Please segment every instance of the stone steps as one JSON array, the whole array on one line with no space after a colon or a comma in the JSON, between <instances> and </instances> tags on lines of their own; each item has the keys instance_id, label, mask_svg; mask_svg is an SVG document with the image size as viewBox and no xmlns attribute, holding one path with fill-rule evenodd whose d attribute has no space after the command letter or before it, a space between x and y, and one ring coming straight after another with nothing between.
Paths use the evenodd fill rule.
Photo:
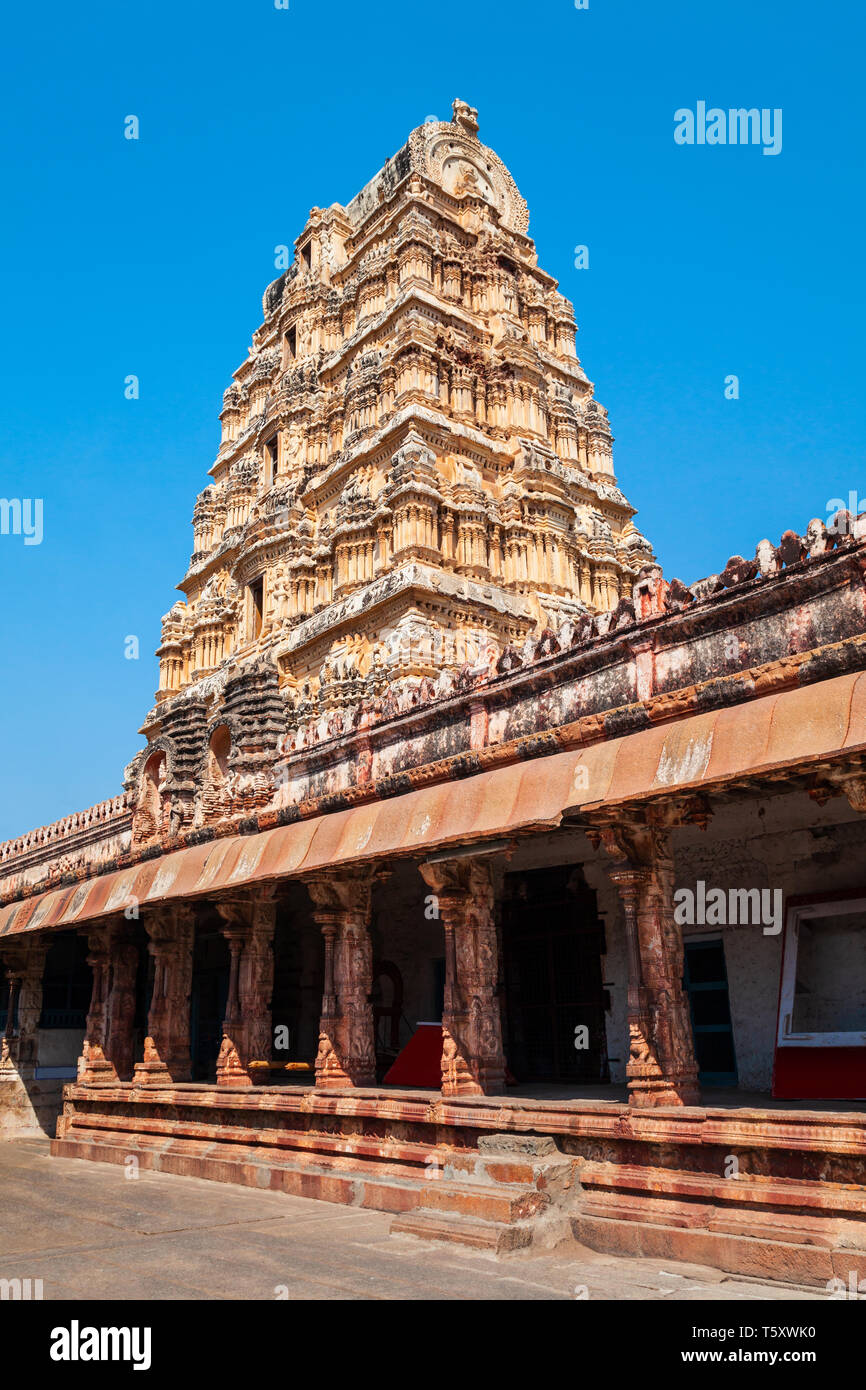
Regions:
<instances>
[{"instance_id":1,"label":"stone steps","mask_svg":"<svg viewBox=\"0 0 866 1390\"><path fill-rule=\"evenodd\" d=\"M262 1131L243 1126L227 1126L86 1110L66 1117L62 1135L51 1142L52 1155L126 1165L133 1156L142 1169L192 1176L395 1213L394 1232L502 1253L526 1247L532 1241L534 1225L547 1211L558 1182L574 1168L545 1137L483 1136L477 1150L435 1148L419 1143L281 1130Z\"/></svg>"},{"instance_id":2,"label":"stone steps","mask_svg":"<svg viewBox=\"0 0 866 1390\"><path fill-rule=\"evenodd\" d=\"M465 1216L508 1225L530 1218L549 1206L549 1200L545 1194L530 1187L488 1185L480 1181L468 1181L460 1182L441 1180L426 1183L424 1191L424 1206L432 1213L447 1213L451 1216Z\"/></svg>"},{"instance_id":3,"label":"stone steps","mask_svg":"<svg viewBox=\"0 0 866 1390\"><path fill-rule=\"evenodd\" d=\"M475 1217L471 1218L453 1213L417 1210L395 1218L391 1225L391 1234L412 1236L417 1239L453 1243L497 1254L528 1247L532 1240L532 1228L528 1223L508 1225Z\"/></svg>"},{"instance_id":4,"label":"stone steps","mask_svg":"<svg viewBox=\"0 0 866 1390\"><path fill-rule=\"evenodd\" d=\"M334 1135L305 1130L254 1127L136 1116L122 1116L115 1113L103 1115L86 1111L71 1117L66 1136L71 1138L81 1130L102 1131L133 1143L135 1136L153 1136L169 1139L185 1139L232 1143L270 1151L294 1150L321 1155L341 1155L408 1165L418 1170L417 1175L423 1178L425 1169L432 1163L443 1164L443 1149L432 1145L410 1141L399 1141L362 1135ZM454 1149L453 1162L461 1162L462 1151ZM445 1159L450 1162L453 1155L445 1150Z\"/></svg>"},{"instance_id":5,"label":"stone steps","mask_svg":"<svg viewBox=\"0 0 866 1390\"><path fill-rule=\"evenodd\" d=\"M540 1236L546 1236L551 1244L570 1232L564 1220L557 1221L552 1211L567 1199L573 1184L574 1162L561 1154L551 1137L524 1135L493 1135L480 1137L476 1156L465 1155L445 1167L442 1180L425 1184L422 1206L395 1218L391 1228L392 1234L453 1243L501 1254L529 1247Z\"/></svg>"},{"instance_id":6,"label":"stone steps","mask_svg":"<svg viewBox=\"0 0 866 1390\"><path fill-rule=\"evenodd\" d=\"M325 1178L337 1178L339 1193L345 1184L358 1180L373 1181L382 1196L396 1185L400 1196L391 1209L380 1201L372 1203L381 1209L403 1210L410 1203L406 1193L413 1191L436 1211L506 1222L528 1217L547 1203L545 1196L515 1183L503 1184L483 1182L483 1169L476 1177L470 1172L464 1182L447 1179L443 1166L428 1176L417 1163L397 1161L380 1152L374 1159L336 1145L333 1153L315 1153L270 1151L224 1139L171 1137L160 1133L119 1132L88 1123L76 1126L63 1138L52 1140L52 1155L85 1158L122 1164L135 1155L142 1167L296 1192L298 1175L307 1175L308 1186L327 1186ZM340 1195L325 1200L345 1200Z\"/></svg>"},{"instance_id":7,"label":"stone steps","mask_svg":"<svg viewBox=\"0 0 866 1390\"><path fill-rule=\"evenodd\" d=\"M706 1264L729 1272L802 1284L866 1278L866 1182L863 1178L863 1115L684 1109L676 1114L594 1105L579 1106L478 1099L444 1101L414 1094L349 1090L322 1094L288 1088L267 1092L186 1086L140 1091L122 1085L94 1090L70 1084L52 1153L122 1165L133 1154L144 1168L245 1185L392 1213L394 1235L441 1241L499 1253L577 1242L600 1251ZM733 1179L722 1176L726 1154L743 1154L742 1166L758 1170ZM662 1152L671 1166L657 1167Z\"/></svg>"},{"instance_id":8,"label":"stone steps","mask_svg":"<svg viewBox=\"0 0 866 1390\"><path fill-rule=\"evenodd\" d=\"M164 1137L131 1134L127 1136L77 1129L74 1135L51 1141L51 1155L126 1165L133 1156L142 1169L285 1192L291 1195L397 1213L418 1206L424 1186L416 1169L405 1165L378 1163L342 1156L264 1154L262 1150L206 1140L168 1139Z\"/></svg>"},{"instance_id":9,"label":"stone steps","mask_svg":"<svg viewBox=\"0 0 866 1390\"><path fill-rule=\"evenodd\" d=\"M692 1172L642 1166L585 1162L579 1168L579 1178L583 1191L630 1193L632 1199L666 1197L682 1201L747 1204L756 1207L791 1209L799 1213L835 1213L841 1216L866 1219L866 1187L790 1179L750 1177L722 1178L716 1174Z\"/></svg>"}]
</instances>

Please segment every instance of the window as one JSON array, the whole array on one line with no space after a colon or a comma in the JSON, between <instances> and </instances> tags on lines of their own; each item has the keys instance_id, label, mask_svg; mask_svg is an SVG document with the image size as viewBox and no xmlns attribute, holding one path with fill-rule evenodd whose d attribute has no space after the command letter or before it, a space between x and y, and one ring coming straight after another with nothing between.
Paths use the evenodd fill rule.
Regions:
<instances>
[{"instance_id":1,"label":"window","mask_svg":"<svg viewBox=\"0 0 866 1390\"><path fill-rule=\"evenodd\" d=\"M144 770L144 777L152 787L161 789L166 775L166 755L164 751L158 749L147 760Z\"/></svg>"},{"instance_id":2,"label":"window","mask_svg":"<svg viewBox=\"0 0 866 1390\"><path fill-rule=\"evenodd\" d=\"M231 749L231 737L229 729L226 725L220 725L213 733L209 741L208 772L209 781L214 785L222 784L227 778L229 774L229 760Z\"/></svg>"},{"instance_id":3,"label":"window","mask_svg":"<svg viewBox=\"0 0 866 1390\"><path fill-rule=\"evenodd\" d=\"M300 253L302 261L307 270L311 270L312 256L312 246L310 241L305 246L301 248Z\"/></svg>"},{"instance_id":4,"label":"window","mask_svg":"<svg viewBox=\"0 0 866 1390\"><path fill-rule=\"evenodd\" d=\"M866 897L819 901L789 907L786 926L778 1032L778 1047L859 1047L866 1044Z\"/></svg>"},{"instance_id":5,"label":"window","mask_svg":"<svg viewBox=\"0 0 866 1390\"><path fill-rule=\"evenodd\" d=\"M250 626L250 635L253 640L260 636L262 625L264 601L264 578L260 577L249 586L251 619Z\"/></svg>"},{"instance_id":6,"label":"window","mask_svg":"<svg viewBox=\"0 0 866 1390\"><path fill-rule=\"evenodd\" d=\"M265 445L265 483L267 487L272 486L276 476L278 467L278 436L274 435Z\"/></svg>"},{"instance_id":7,"label":"window","mask_svg":"<svg viewBox=\"0 0 866 1390\"><path fill-rule=\"evenodd\" d=\"M297 353L297 328L293 326L287 330L284 336L285 350L285 359L287 363L295 358Z\"/></svg>"}]
</instances>

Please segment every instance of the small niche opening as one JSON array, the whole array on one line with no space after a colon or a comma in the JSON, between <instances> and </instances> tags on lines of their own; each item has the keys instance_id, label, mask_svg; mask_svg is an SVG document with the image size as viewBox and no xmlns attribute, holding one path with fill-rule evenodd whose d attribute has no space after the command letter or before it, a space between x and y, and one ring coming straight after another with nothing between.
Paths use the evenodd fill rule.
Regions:
<instances>
[{"instance_id":1,"label":"small niche opening","mask_svg":"<svg viewBox=\"0 0 866 1390\"><path fill-rule=\"evenodd\" d=\"M276 477L278 465L278 438L275 434L265 445L264 451L265 457L265 482L267 487L272 486Z\"/></svg>"},{"instance_id":2,"label":"small niche opening","mask_svg":"<svg viewBox=\"0 0 866 1390\"><path fill-rule=\"evenodd\" d=\"M251 635L252 639L258 638L261 632L262 626L264 602L264 578L260 577L249 585L249 589L251 604Z\"/></svg>"}]
</instances>

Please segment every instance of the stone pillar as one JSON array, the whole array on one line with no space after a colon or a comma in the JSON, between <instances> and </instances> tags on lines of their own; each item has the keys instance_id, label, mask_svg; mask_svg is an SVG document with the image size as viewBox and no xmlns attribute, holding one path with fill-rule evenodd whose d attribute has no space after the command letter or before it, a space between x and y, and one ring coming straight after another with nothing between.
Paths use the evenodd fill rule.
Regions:
<instances>
[{"instance_id":1,"label":"stone pillar","mask_svg":"<svg viewBox=\"0 0 866 1390\"><path fill-rule=\"evenodd\" d=\"M129 1081L133 1073L133 1030L138 952L128 928L123 920L92 927L86 934L89 949L88 962L92 970L93 982L82 1053L78 1062L78 1083L91 1086L114 1085L121 1079Z\"/></svg>"},{"instance_id":2,"label":"stone pillar","mask_svg":"<svg viewBox=\"0 0 866 1390\"><path fill-rule=\"evenodd\" d=\"M688 1005L683 986L683 942L681 928L675 923L673 903L673 864L668 827L624 821L616 826L604 826L589 834L618 862L609 872L623 900L629 971L628 996L629 1059L626 1068L630 1103L636 1107L693 1105L700 1103L698 1076Z\"/></svg>"},{"instance_id":3,"label":"stone pillar","mask_svg":"<svg viewBox=\"0 0 866 1390\"><path fill-rule=\"evenodd\" d=\"M139 949L132 930L126 922L121 921L112 934L110 984L106 1010L106 1055L112 1063L119 1079L130 1082L134 1074L134 1029L137 981L139 961Z\"/></svg>"},{"instance_id":4,"label":"stone pillar","mask_svg":"<svg viewBox=\"0 0 866 1390\"><path fill-rule=\"evenodd\" d=\"M321 1089L348 1086L374 1086L376 1082L374 1022L371 1002L372 984L372 946L369 931L373 872L340 875L335 872L319 875L306 883L314 904L313 918L322 929L325 952L323 997L316 1067L316 1088Z\"/></svg>"},{"instance_id":5,"label":"stone pillar","mask_svg":"<svg viewBox=\"0 0 866 1390\"><path fill-rule=\"evenodd\" d=\"M78 1084L94 1087L116 1085L118 1078L114 1066L106 1055L108 1036L108 1005L111 951L111 923L106 923L92 928L85 933L88 945L87 962L92 972L92 989L81 1055L78 1060Z\"/></svg>"},{"instance_id":6,"label":"stone pillar","mask_svg":"<svg viewBox=\"0 0 866 1390\"><path fill-rule=\"evenodd\" d=\"M42 1099L43 1085L35 1079L38 1060L38 1030L42 1007L42 989L47 936L42 934L16 942L2 941L4 968L0 972L3 989L3 1002L8 1010L6 1026L0 1042L0 1139L19 1137L42 1137L56 1117L56 1110L48 1114Z\"/></svg>"},{"instance_id":7,"label":"stone pillar","mask_svg":"<svg viewBox=\"0 0 866 1390\"><path fill-rule=\"evenodd\" d=\"M469 857L419 865L423 878L436 895L445 937L445 992L443 1014L442 1094L446 1096L503 1093L505 1086L505 1067L498 991L498 950L494 911L494 894L489 861Z\"/></svg>"},{"instance_id":8,"label":"stone pillar","mask_svg":"<svg viewBox=\"0 0 866 1390\"><path fill-rule=\"evenodd\" d=\"M26 1079L33 1079L38 1059L38 1032L42 1006L42 985L48 942L45 936L16 943L4 943L5 975L8 988L8 1011L7 1022L0 1048L0 1071L13 1072ZM17 1005L17 1027L14 1023Z\"/></svg>"},{"instance_id":9,"label":"stone pillar","mask_svg":"<svg viewBox=\"0 0 866 1390\"><path fill-rule=\"evenodd\" d=\"M272 1053L272 1001L274 970L273 947L276 907L271 890L267 889L252 898L224 900L214 904L223 921L222 931L230 950L230 977L222 1041L217 1063L217 1085L252 1085L248 1064L253 1061L270 1061Z\"/></svg>"},{"instance_id":10,"label":"stone pillar","mask_svg":"<svg viewBox=\"0 0 866 1390\"><path fill-rule=\"evenodd\" d=\"M169 1085L190 1080L191 1072L189 1015L192 978L192 958L194 934L194 907L182 902L150 911L142 919L149 937L148 949L154 961L154 979L144 1047L144 1059L134 1067L135 1085Z\"/></svg>"},{"instance_id":11,"label":"stone pillar","mask_svg":"<svg viewBox=\"0 0 866 1390\"><path fill-rule=\"evenodd\" d=\"M11 966L4 971L4 982L6 986L4 991L7 1010L7 1018L2 1039L0 1043L0 1072L15 1073L17 1069L17 1034L15 1028L15 1018L20 989L20 977Z\"/></svg>"}]
</instances>

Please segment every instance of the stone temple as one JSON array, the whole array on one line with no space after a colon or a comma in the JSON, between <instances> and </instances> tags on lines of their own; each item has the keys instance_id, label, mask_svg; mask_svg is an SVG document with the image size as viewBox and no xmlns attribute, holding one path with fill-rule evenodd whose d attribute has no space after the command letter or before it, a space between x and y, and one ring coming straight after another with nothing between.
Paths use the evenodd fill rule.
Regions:
<instances>
[{"instance_id":1,"label":"stone temple","mask_svg":"<svg viewBox=\"0 0 866 1390\"><path fill-rule=\"evenodd\" d=\"M866 1268L866 518L841 511L732 559L692 586L664 576L614 475L610 424L576 355L573 309L537 261L525 203L501 159L479 140L477 112L458 100L450 122L426 122L350 202L312 211L287 269L264 292L263 321L222 400L220 449L193 512L193 556L161 631L159 689L118 796L0 846L0 956L9 988L0 1017L0 1136L52 1133L54 1153L241 1182L394 1212L394 1231L505 1252L567 1240L817 1285Z\"/></svg>"}]
</instances>

